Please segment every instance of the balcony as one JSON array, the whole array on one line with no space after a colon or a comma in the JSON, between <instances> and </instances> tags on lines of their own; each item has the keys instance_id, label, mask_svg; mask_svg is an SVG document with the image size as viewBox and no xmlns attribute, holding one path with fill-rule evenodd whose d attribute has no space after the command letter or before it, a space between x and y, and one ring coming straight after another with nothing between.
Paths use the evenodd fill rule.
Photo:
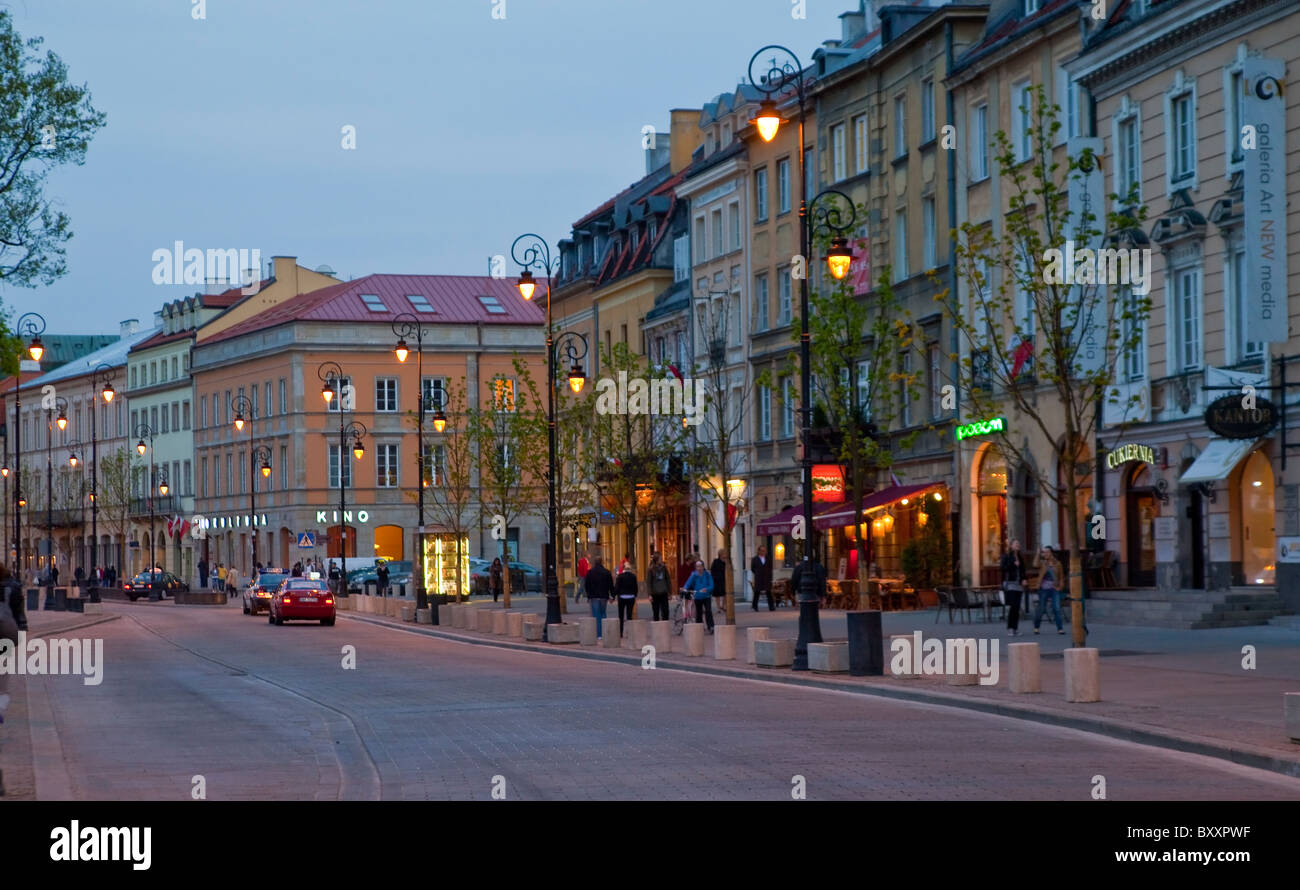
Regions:
<instances>
[{"instance_id":1,"label":"balcony","mask_svg":"<svg viewBox=\"0 0 1300 890\"><path fill-rule=\"evenodd\" d=\"M180 500L176 495L171 494L164 496L157 496L152 499L146 498L131 498L130 511L132 517L148 516L151 512L155 515L169 515L180 512L181 508Z\"/></svg>"}]
</instances>

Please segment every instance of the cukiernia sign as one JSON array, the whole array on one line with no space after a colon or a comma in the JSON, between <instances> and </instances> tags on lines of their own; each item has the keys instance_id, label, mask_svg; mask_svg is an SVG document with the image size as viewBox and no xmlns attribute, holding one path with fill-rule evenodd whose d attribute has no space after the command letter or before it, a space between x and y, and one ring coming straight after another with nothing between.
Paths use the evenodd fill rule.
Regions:
<instances>
[{"instance_id":1,"label":"cukiernia sign","mask_svg":"<svg viewBox=\"0 0 1300 890\"><path fill-rule=\"evenodd\" d=\"M1003 432L1005 428L1005 419L1001 417L978 421L963 425L955 427L955 435L957 442L972 436L985 435L996 432Z\"/></svg>"}]
</instances>

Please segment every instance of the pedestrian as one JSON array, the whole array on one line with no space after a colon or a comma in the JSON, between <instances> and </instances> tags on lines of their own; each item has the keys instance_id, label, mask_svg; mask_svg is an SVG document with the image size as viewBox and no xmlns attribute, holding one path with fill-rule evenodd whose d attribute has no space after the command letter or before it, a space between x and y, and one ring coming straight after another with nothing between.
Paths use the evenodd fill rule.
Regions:
<instances>
[{"instance_id":1,"label":"pedestrian","mask_svg":"<svg viewBox=\"0 0 1300 890\"><path fill-rule=\"evenodd\" d=\"M620 637L624 634L625 620L632 620L638 589L638 580L630 561L627 561L625 570L620 572L615 582L614 592L617 598Z\"/></svg>"},{"instance_id":2,"label":"pedestrian","mask_svg":"<svg viewBox=\"0 0 1300 890\"><path fill-rule=\"evenodd\" d=\"M81 588L83 587L86 576L85 570L82 566L78 565L74 573L75 583L76 581L76 587Z\"/></svg>"},{"instance_id":3,"label":"pedestrian","mask_svg":"<svg viewBox=\"0 0 1300 890\"><path fill-rule=\"evenodd\" d=\"M229 593L228 599L239 592L240 574L236 568L232 566L227 572L226 587Z\"/></svg>"},{"instance_id":4,"label":"pedestrian","mask_svg":"<svg viewBox=\"0 0 1300 890\"><path fill-rule=\"evenodd\" d=\"M619 568L619 575L626 571L632 570L632 562L629 554L625 554Z\"/></svg>"},{"instance_id":5,"label":"pedestrian","mask_svg":"<svg viewBox=\"0 0 1300 890\"><path fill-rule=\"evenodd\" d=\"M291 577L301 577L302 572L301 561L295 562L291 569Z\"/></svg>"},{"instance_id":6,"label":"pedestrian","mask_svg":"<svg viewBox=\"0 0 1300 890\"><path fill-rule=\"evenodd\" d=\"M584 594L585 590L585 580L591 566L588 552L584 551L577 564L577 574L578 580L574 596L575 603L579 601Z\"/></svg>"},{"instance_id":7,"label":"pedestrian","mask_svg":"<svg viewBox=\"0 0 1300 890\"><path fill-rule=\"evenodd\" d=\"M224 565L225 564L218 562L217 573L219 584L219 590L225 592L227 588L226 586L226 582L228 575L228 571Z\"/></svg>"},{"instance_id":8,"label":"pedestrian","mask_svg":"<svg viewBox=\"0 0 1300 890\"><path fill-rule=\"evenodd\" d=\"M220 592L220 581L217 566L213 565L209 571L209 580L211 588L216 592Z\"/></svg>"},{"instance_id":9,"label":"pedestrian","mask_svg":"<svg viewBox=\"0 0 1300 890\"><path fill-rule=\"evenodd\" d=\"M491 591L494 603L498 601L498 597L503 593L503 581L504 569L500 558L496 557L491 565L489 570Z\"/></svg>"},{"instance_id":10,"label":"pedestrian","mask_svg":"<svg viewBox=\"0 0 1300 890\"><path fill-rule=\"evenodd\" d=\"M695 564L699 559L698 548L688 555L679 567L678 571L677 584L679 588L684 585L694 571Z\"/></svg>"},{"instance_id":11,"label":"pedestrian","mask_svg":"<svg viewBox=\"0 0 1300 890\"><path fill-rule=\"evenodd\" d=\"M1012 539L1008 552L1001 559L1002 589L1007 609L1007 627L1010 636L1019 635L1018 626L1026 576L1025 560L1021 550L1021 545L1019 539Z\"/></svg>"},{"instance_id":12,"label":"pedestrian","mask_svg":"<svg viewBox=\"0 0 1300 890\"><path fill-rule=\"evenodd\" d=\"M772 567L767 558L765 545L760 545L751 561L751 569L754 580L752 607L754 611L758 611L759 596L766 594L769 611L775 611L775 606L772 594Z\"/></svg>"},{"instance_id":13,"label":"pedestrian","mask_svg":"<svg viewBox=\"0 0 1300 890\"><path fill-rule=\"evenodd\" d=\"M376 577L379 596L384 597L388 596L389 582L389 570L386 562L380 562L377 567L376 572Z\"/></svg>"},{"instance_id":14,"label":"pedestrian","mask_svg":"<svg viewBox=\"0 0 1300 890\"><path fill-rule=\"evenodd\" d=\"M606 616L607 604L613 590L614 584L613 578L608 569L604 567L602 557L596 556L586 578L585 592L590 604L592 615L597 620L597 637L601 638L603 631L603 623Z\"/></svg>"},{"instance_id":15,"label":"pedestrian","mask_svg":"<svg viewBox=\"0 0 1300 890\"><path fill-rule=\"evenodd\" d=\"M1061 595L1060 586L1063 574L1062 567L1052 547L1045 545L1040 553L1038 585L1039 595L1034 617L1034 633L1039 634L1041 620L1045 610L1045 605L1050 602L1058 633L1064 634L1061 606Z\"/></svg>"},{"instance_id":16,"label":"pedestrian","mask_svg":"<svg viewBox=\"0 0 1300 890\"><path fill-rule=\"evenodd\" d=\"M115 587L118 577L118 573L115 566L110 566L107 575L108 587Z\"/></svg>"},{"instance_id":17,"label":"pedestrian","mask_svg":"<svg viewBox=\"0 0 1300 890\"><path fill-rule=\"evenodd\" d=\"M201 557L197 565L200 587L207 588L208 582L209 565L206 559Z\"/></svg>"},{"instance_id":18,"label":"pedestrian","mask_svg":"<svg viewBox=\"0 0 1300 890\"><path fill-rule=\"evenodd\" d=\"M682 593L693 598L696 609L696 624L700 623L707 619L707 633L714 634L714 620L711 601L713 590L713 576L705 571L705 566L702 560L697 560L694 571L682 588Z\"/></svg>"},{"instance_id":19,"label":"pedestrian","mask_svg":"<svg viewBox=\"0 0 1300 890\"><path fill-rule=\"evenodd\" d=\"M669 597L672 592L672 581L668 568L658 552L653 552L647 578L652 610L652 621L669 620Z\"/></svg>"},{"instance_id":20,"label":"pedestrian","mask_svg":"<svg viewBox=\"0 0 1300 890\"><path fill-rule=\"evenodd\" d=\"M826 573L820 562L815 559L812 562L812 568L815 579L815 592L820 600L824 600L827 592ZM805 561L801 559L792 573L791 582L791 588L798 603L798 597L801 593L802 575Z\"/></svg>"},{"instance_id":21,"label":"pedestrian","mask_svg":"<svg viewBox=\"0 0 1300 890\"><path fill-rule=\"evenodd\" d=\"M59 571L57 566L50 564L47 574L48 582L50 586L57 586L59 577Z\"/></svg>"},{"instance_id":22,"label":"pedestrian","mask_svg":"<svg viewBox=\"0 0 1300 890\"><path fill-rule=\"evenodd\" d=\"M341 576L339 568L332 559L329 563L328 577L330 590L337 596L341 594L339 588L339 583Z\"/></svg>"},{"instance_id":23,"label":"pedestrian","mask_svg":"<svg viewBox=\"0 0 1300 890\"><path fill-rule=\"evenodd\" d=\"M713 598L720 602L720 607L725 611L725 607L727 593L726 578L727 567L726 550L719 550L717 556L710 566L710 571L713 581Z\"/></svg>"},{"instance_id":24,"label":"pedestrian","mask_svg":"<svg viewBox=\"0 0 1300 890\"><path fill-rule=\"evenodd\" d=\"M18 578L10 574L7 568L0 566L0 624L0 639L11 641L11 652L17 649L19 632L27 629L24 592ZM2 722L10 699L8 688L11 671L2 671L0 675L0 722ZM23 653L17 657L25 657Z\"/></svg>"}]
</instances>

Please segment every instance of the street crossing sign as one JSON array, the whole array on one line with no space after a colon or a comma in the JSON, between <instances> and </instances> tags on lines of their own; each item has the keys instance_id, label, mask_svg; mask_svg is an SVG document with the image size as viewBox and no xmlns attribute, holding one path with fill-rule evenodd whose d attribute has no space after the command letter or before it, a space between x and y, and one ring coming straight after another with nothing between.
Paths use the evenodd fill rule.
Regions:
<instances>
[{"instance_id":1,"label":"street crossing sign","mask_svg":"<svg viewBox=\"0 0 1300 890\"><path fill-rule=\"evenodd\" d=\"M297 535L298 541L297 545L299 549L311 549L315 548L316 544L315 534L311 532L304 532Z\"/></svg>"}]
</instances>

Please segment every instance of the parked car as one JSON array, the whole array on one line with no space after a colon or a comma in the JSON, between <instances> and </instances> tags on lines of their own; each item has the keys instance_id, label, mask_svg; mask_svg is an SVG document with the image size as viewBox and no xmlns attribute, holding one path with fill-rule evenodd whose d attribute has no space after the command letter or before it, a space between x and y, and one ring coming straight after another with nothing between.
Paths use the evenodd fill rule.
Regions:
<instances>
[{"instance_id":1,"label":"parked car","mask_svg":"<svg viewBox=\"0 0 1300 890\"><path fill-rule=\"evenodd\" d=\"M543 592L543 576L541 570L529 564L513 561L509 563L511 574L511 581L512 591L537 592Z\"/></svg>"},{"instance_id":2,"label":"parked car","mask_svg":"<svg viewBox=\"0 0 1300 890\"><path fill-rule=\"evenodd\" d=\"M334 596L329 592L326 580L301 577L291 578L283 582L277 592L272 596L268 616L269 624L283 625L286 620L312 620L328 626L334 625L336 616Z\"/></svg>"},{"instance_id":3,"label":"parked car","mask_svg":"<svg viewBox=\"0 0 1300 890\"><path fill-rule=\"evenodd\" d=\"M289 573L283 569L268 569L260 573L256 581L244 589L242 594L243 602L243 613L255 615L263 611L269 612L271 599L282 583L290 577Z\"/></svg>"},{"instance_id":4,"label":"parked car","mask_svg":"<svg viewBox=\"0 0 1300 890\"><path fill-rule=\"evenodd\" d=\"M156 589L163 596L179 591L186 592L190 589L188 584L170 573L164 572L143 572L123 584L123 589L128 598L133 602L141 596L148 596Z\"/></svg>"}]
</instances>

